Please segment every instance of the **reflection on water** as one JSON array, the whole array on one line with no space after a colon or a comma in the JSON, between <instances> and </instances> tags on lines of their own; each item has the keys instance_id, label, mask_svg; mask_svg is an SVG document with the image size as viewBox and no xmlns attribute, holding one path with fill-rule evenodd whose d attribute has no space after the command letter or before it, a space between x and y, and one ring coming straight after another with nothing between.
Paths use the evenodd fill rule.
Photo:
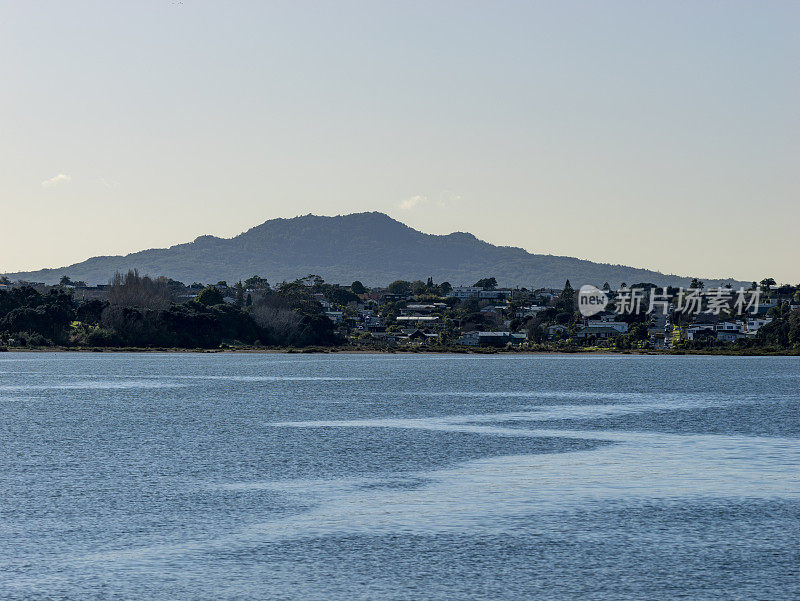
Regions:
<instances>
[{"instance_id":1,"label":"reflection on water","mask_svg":"<svg viewBox=\"0 0 800 601\"><path fill-rule=\"evenodd\" d=\"M586 599L786 599L799 597L800 464L800 362L795 358L660 357L435 356L343 355L329 356L146 354L14 354L5 357L0 380L0 491L0 588L3 599Z\"/></svg>"}]
</instances>

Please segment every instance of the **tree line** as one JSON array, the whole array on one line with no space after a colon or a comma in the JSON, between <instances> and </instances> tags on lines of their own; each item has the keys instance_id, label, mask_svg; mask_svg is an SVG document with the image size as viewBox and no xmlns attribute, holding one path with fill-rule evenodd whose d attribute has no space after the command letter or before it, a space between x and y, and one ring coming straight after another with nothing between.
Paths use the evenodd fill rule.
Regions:
<instances>
[{"instance_id":1,"label":"tree line","mask_svg":"<svg viewBox=\"0 0 800 601\"><path fill-rule=\"evenodd\" d=\"M213 285L202 288L194 298L176 300L176 291L186 289L182 284L166 278L151 278L130 270L127 274L116 274L108 286L106 299L77 300L62 286L42 293L27 285L0 291L0 338L18 346L67 346L169 348L217 348L223 345L294 346L331 345L337 342L332 323L325 315L321 303L314 297L311 289L300 282L284 283L274 289L264 286L257 302L248 304L244 296L240 302L227 303L220 288Z\"/></svg>"}]
</instances>

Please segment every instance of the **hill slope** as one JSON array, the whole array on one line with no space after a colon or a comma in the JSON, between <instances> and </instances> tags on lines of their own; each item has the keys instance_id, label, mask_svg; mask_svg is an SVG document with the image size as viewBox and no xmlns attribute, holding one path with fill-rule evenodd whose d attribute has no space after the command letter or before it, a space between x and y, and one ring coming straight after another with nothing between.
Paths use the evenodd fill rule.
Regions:
<instances>
[{"instance_id":1,"label":"hill slope","mask_svg":"<svg viewBox=\"0 0 800 601\"><path fill-rule=\"evenodd\" d=\"M468 285L483 277L495 276L500 284L533 287L561 287L568 277L577 286L584 283L611 284L649 282L659 285L687 285L690 279L632 267L597 263L568 257L531 254L520 248L494 246L466 233L431 235L417 231L381 213L359 213L344 216L328 217L310 215L289 219L273 219L230 239L202 235L192 242L163 249L150 249L123 256L100 256L62 268L5 274L12 279L55 283L64 275L93 284L107 282L114 273L134 268L152 276L163 275L188 283L195 282L236 281L257 274L273 283L313 274L321 275L327 282L348 284L357 278L367 285L384 285L396 279L426 279Z\"/></svg>"}]
</instances>

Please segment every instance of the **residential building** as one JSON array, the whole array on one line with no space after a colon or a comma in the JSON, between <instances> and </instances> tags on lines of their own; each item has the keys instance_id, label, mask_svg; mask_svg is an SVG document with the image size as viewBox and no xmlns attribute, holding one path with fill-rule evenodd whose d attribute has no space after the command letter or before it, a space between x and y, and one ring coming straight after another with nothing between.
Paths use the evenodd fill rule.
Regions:
<instances>
[{"instance_id":1,"label":"residential building","mask_svg":"<svg viewBox=\"0 0 800 601\"><path fill-rule=\"evenodd\" d=\"M624 333L627 329L627 324L621 324L625 326L625 330L615 327L609 322L603 322L602 325L592 325L584 326L577 330L576 335L579 338L589 338L593 337L598 338L610 338L618 336Z\"/></svg>"},{"instance_id":2,"label":"residential building","mask_svg":"<svg viewBox=\"0 0 800 601\"><path fill-rule=\"evenodd\" d=\"M508 331L498 332L486 332L472 331L463 334L458 340L458 343L469 346L489 346L500 347L508 344L517 345L527 340L527 334L523 332L517 333Z\"/></svg>"},{"instance_id":3,"label":"residential building","mask_svg":"<svg viewBox=\"0 0 800 601\"><path fill-rule=\"evenodd\" d=\"M483 292L483 288L479 287L469 286L456 286L449 292L447 296L456 298L460 299L464 299L474 297L479 297L480 293Z\"/></svg>"}]
</instances>

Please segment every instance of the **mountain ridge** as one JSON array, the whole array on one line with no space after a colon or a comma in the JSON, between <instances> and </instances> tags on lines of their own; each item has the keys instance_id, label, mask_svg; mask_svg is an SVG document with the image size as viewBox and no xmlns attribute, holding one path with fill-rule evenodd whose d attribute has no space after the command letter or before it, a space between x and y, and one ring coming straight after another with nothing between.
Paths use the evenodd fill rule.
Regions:
<instances>
[{"instance_id":1,"label":"mountain ridge","mask_svg":"<svg viewBox=\"0 0 800 601\"><path fill-rule=\"evenodd\" d=\"M152 276L165 276L188 283L195 282L237 281L257 274L275 283L315 273L330 282L348 284L357 279L370 286L385 285L396 279L424 279L429 277L455 285L472 283L483 277L496 277L501 286L560 287L567 278L574 283L611 284L648 282L658 285L688 285L690 278L646 269L597 262L565 256L530 253L520 247L492 245L465 231L441 235L423 233L378 211L334 216L305 215L291 218L277 218L266 221L228 239L206 234L198 236L192 241L161 248L148 249L124 255L101 255L63 267L4 274L10 278L54 284L64 275L92 284L105 283L118 271L137 269ZM734 279L707 280L708 285L742 284Z\"/></svg>"}]
</instances>

